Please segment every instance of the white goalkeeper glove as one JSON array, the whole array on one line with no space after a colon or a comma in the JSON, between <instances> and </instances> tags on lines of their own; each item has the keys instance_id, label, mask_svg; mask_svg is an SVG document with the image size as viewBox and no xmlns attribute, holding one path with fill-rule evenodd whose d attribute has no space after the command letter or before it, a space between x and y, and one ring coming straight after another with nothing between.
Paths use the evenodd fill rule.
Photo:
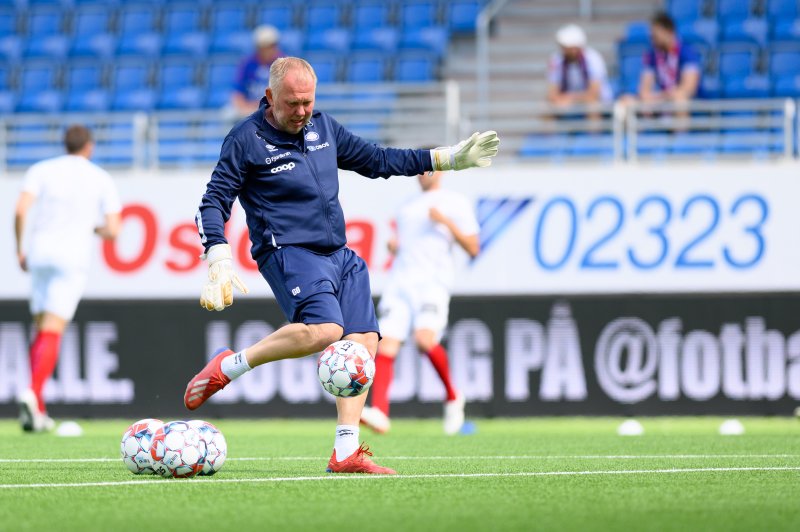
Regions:
<instances>
[{"instance_id":1,"label":"white goalkeeper glove","mask_svg":"<svg viewBox=\"0 0 800 532\"><path fill-rule=\"evenodd\" d=\"M208 260L208 281L203 288L200 299L200 305L208 310L222 311L226 307L233 304L233 285L242 293L247 294L248 289L233 270L233 266L231 248L229 244L218 244L210 247L203 258Z\"/></svg>"},{"instance_id":2,"label":"white goalkeeper glove","mask_svg":"<svg viewBox=\"0 0 800 532\"><path fill-rule=\"evenodd\" d=\"M483 133L475 132L471 137L451 147L442 147L431 150L431 158L434 171L461 170L473 167L486 167L491 165L492 159L498 152L499 140L496 131L487 131Z\"/></svg>"}]
</instances>

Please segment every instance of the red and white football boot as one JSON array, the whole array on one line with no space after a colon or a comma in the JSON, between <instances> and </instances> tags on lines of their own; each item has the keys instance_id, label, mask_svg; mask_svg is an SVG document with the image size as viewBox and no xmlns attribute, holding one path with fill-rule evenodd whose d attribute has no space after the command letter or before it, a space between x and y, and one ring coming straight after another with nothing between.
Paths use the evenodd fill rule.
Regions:
<instances>
[{"instance_id":1,"label":"red and white football boot","mask_svg":"<svg viewBox=\"0 0 800 532\"><path fill-rule=\"evenodd\" d=\"M363 442L360 447L353 454L341 461L336 461L336 454L334 449L326 470L329 473L360 473L369 474L392 475L396 474L395 470L377 465L369 457L374 455Z\"/></svg>"},{"instance_id":2,"label":"red and white football boot","mask_svg":"<svg viewBox=\"0 0 800 532\"><path fill-rule=\"evenodd\" d=\"M217 351L214 356L201 371L191 380L187 386L184 398L184 403L187 409L194 410L203 404L208 398L231 382L231 379L224 374L221 369L221 363L224 358L234 352L229 349L224 348Z\"/></svg>"}]
</instances>

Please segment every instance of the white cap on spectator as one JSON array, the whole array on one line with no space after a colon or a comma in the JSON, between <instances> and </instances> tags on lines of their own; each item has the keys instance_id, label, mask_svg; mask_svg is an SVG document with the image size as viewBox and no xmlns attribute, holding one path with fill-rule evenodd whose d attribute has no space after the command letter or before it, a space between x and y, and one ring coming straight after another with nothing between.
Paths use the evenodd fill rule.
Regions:
<instances>
[{"instance_id":1,"label":"white cap on spectator","mask_svg":"<svg viewBox=\"0 0 800 532\"><path fill-rule=\"evenodd\" d=\"M268 47L277 44L280 38L280 32L274 26L268 25L262 25L255 28L253 35L255 45L259 47Z\"/></svg>"},{"instance_id":2,"label":"white cap on spectator","mask_svg":"<svg viewBox=\"0 0 800 532\"><path fill-rule=\"evenodd\" d=\"M574 47L578 48L582 48L586 46L587 40L586 34L580 26L572 24L561 27L556 34L556 42L561 46L570 48Z\"/></svg>"}]
</instances>

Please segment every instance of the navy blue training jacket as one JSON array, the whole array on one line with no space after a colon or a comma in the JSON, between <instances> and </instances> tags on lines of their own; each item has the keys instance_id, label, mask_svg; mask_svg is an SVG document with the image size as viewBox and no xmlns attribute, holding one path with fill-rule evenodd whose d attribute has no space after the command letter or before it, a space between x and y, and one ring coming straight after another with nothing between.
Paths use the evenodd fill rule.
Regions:
<instances>
[{"instance_id":1,"label":"navy blue training jacket","mask_svg":"<svg viewBox=\"0 0 800 532\"><path fill-rule=\"evenodd\" d=\"M225 242L224 227L230 216L232 204L237 196L245 212L252 246L251 254L260 267L273 249L286 245L300 246L318 253L331 254L346 244L344 215L338 198L338 168L354 171L370 178L421 174L432 169L429 150L382 148L355 136L324 112L314 111L310 122L300 133L293 135L276 129L269 124L264 116L267 105L265 97L258 110L232 128L223 143L219 160L204 194L195 220L204 248Z\"/></svg>"}]
</instances>

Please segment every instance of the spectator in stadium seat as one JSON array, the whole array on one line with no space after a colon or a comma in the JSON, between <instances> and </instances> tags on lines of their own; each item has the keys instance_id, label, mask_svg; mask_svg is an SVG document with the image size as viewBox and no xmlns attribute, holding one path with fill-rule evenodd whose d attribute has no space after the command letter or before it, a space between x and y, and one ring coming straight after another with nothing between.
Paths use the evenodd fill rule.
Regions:
<instances>
[{"instance_id":1,"label":"spectator in stadium seat","mask_svg":"<svg viewBox=\"0 0 800 532\"><path fill-rule=\"evenodd\" d=\"M605 62L601 54L587 45L586 35L582 28L573 24L560 28L556 34L556 41L561 50L551 57L548 68L548 101L558 108L565 109L581 105L589 105L610 102L612 98L612 91L608 80Z\"/></svg>"},{"instance_id":2,"label":"spectator in stadium seat","mask_svg":"<svg viewBox=\"0 0 800 532\"><path fill-rule=\"evenodd\" d=\"M651 35L652 47L643 55L643 69L640 77L638 99L645 103L671 102L684 103L696 97L700 86L701 66L700 57L696 50L678 39L673 19L666 12L658 12L651 20ZM629 97L625 100L636 100L636 97Z\"/></svg>"},{"instance_id":3,"label":"spectator in stadium seat","mask_svg":"<svg viewBox=\"0 0 800 532\"><path fill-rule=\"evenodd\" d=\"M254 43L256 48L255 52L241 63L233 88L232 99L233 106L239 115L246 116L257 110L260 101L269 82L269 73L272 63L278 58L284 56L278 46L280 33L276 28L270 25L262 25L255 29L253 35Z\"/></svg>"}]
</instances>

